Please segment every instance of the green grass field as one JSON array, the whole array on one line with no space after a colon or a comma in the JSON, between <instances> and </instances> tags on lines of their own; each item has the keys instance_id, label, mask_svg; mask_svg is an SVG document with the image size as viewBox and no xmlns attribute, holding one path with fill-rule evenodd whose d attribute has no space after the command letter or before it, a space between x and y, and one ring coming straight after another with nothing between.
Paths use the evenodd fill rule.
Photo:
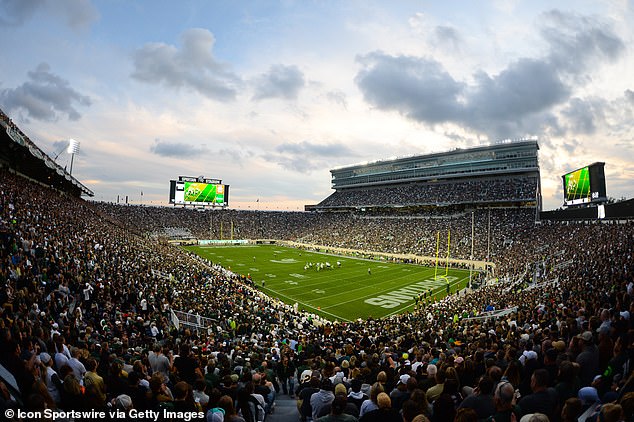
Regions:
<instances>
[{"instance_id":1,"label":"green grass field","mask_svg":"<svg viewBox=\"0 0 634 422\"><path fill-rule=\"evenodd\" d=\"M449 269L446 279L444 267L438 269L438 279L434 279L435 269L423 266L337 256L272 245L244 245L240 246L206 246L186 247L190 250L238 274L250 275L256 286L271 296L276 297L291 305L298 304L298 308L318 314L330 320L349 321L361 318L382 317L414 310L414 298L417 294L430 289L437 298L445 297L448 281L452 294L466 286L469 276L469 270ZM305 270L307 263L316 264L329 262L331 267L317 270L315 265Z\"/></svg>"}]
</instances>

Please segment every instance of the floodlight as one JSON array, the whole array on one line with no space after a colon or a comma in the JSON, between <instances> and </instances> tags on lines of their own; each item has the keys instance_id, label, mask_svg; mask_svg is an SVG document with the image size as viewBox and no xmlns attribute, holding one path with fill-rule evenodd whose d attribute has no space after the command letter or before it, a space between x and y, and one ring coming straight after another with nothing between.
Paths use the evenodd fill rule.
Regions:
<instances>
[{"instance_id":1,"label":"floodlight","mask_svg":"<svg viewBox=\"0 0 634 422\"><path fill-rule=\"evenodd\" d=\"M79 141L77 141L73 139L69 139L69 145L68 143L67 153L70 154L75 154L79 152L79 148L80 144Z\"/></svg>"}]
</instances>

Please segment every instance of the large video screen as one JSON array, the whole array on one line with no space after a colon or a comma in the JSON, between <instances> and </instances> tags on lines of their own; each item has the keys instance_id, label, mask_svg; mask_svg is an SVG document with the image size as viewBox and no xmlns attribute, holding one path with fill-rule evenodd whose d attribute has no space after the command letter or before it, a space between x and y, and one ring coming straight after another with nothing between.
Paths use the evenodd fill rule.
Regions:
<instances>
[{"instance_id":1,"label":"large video screen","mask_svg":"<svg viewBox=\"0 0 634 422\"><path fill-rule=\"evenodd\" d=\"M566 206L583 204L595 202L603 202L607 200L606 193L604 169L604 163L594 163L592 164L563 175L564 203Z\"/></svg>"},{"instance_id":2,"label":"large video screen","mask_svg":"<svg viewBox=\"0 0 634 422\"><path fill-rule=\"evenodd\" d=\"M203 205L220 206L224 207L228 206L228 185L223 184L196 182L192 181L172 180L170 187L170 203L176 204L195 205Z\"/></svg>"}]
</instances>

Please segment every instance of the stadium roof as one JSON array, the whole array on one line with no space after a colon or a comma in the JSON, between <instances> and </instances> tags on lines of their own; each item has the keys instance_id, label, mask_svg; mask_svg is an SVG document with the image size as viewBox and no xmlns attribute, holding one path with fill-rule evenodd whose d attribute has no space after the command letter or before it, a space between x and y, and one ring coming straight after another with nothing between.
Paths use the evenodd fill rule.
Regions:
<instances>
[{"instance_id":1,"label":"stadium roof","mask_svg":"<svg viewBox=\"0 0 634 422\"><path fill-rule=\"evenodd\" d=\"M9 168L48 186L51 186L78 197L82 195L92 197L94 193L53 160L36 145L0 110L0 126L3 130L0 136L0 160L5 161Z\"/></svg>"},{"instance_id":2,"label":"stadium roof","mask_svg":"<svg viewBox=\"0 0 634 422\"><path fill-rule=\"evenodd\" d=\"M535 139L520 139L516 140L505 140L489 145L463 149L464 148L457 148L450 151L426 154L419 154L399 157L395 157L345 166L336 167L331 170L331 172L359 168L367 166L388 163L393 163L411 161L423 159L427 160L439 157L445 157L467 153L482 151L487 151L511 147L531 145L539 149L538 141Z\"/></svg>"}]
</instances>

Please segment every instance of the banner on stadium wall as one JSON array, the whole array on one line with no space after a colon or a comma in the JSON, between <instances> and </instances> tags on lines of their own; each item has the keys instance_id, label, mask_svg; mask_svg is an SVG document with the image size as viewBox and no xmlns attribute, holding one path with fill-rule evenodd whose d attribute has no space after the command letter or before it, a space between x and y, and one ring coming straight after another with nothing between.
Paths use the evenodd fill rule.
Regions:
<instances>
[{"instance_id":1,"label":"banner on stadium wall","mask_svg":"<svg viewBox=\"0 0 634 422\"><path fill-rule=\"evenodd\" d=\"M247 244L250 242L247 240L198 240L198 245L221 245L219 244L226 245L238 245Z\"/></svg>"},{"instance_id":2,"label":"banner on stadium wall","mask_svg":"<svg viewBox=\"0 0 634 422\"><path fill-rule=\"evenodd\" d=\"M387 259L408 260L417 264L432 265L439 261L437 257L422 256L410 254L399 254L380 252L365 251L352 249L324 246L288 241L279 241L280 244L296 248L311 250L315 250L319 252L330 253L341 255L347 255L378 258L383 260ZM466 269L472 266L473 270L490 270L493 274L496 268L496 264L491 262L450 258L441 260L444 262L449 262L452 267L461 265Z\"/></svg>"}]
</instances>

